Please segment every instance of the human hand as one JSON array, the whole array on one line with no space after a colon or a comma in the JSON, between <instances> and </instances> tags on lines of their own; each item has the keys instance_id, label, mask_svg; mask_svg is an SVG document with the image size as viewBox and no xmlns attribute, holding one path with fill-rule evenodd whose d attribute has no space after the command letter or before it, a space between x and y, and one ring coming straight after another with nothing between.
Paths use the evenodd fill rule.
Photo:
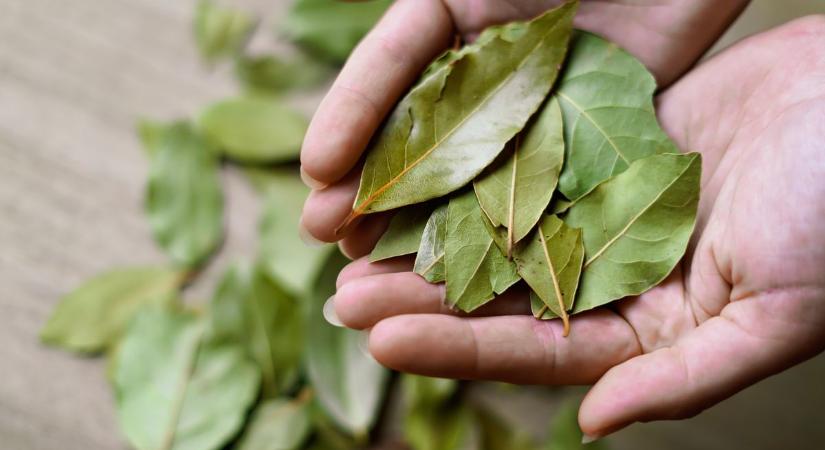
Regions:
<instances>
[{"instance_id":1,"label":"human hand","mask_svg":"<svg viewBox=\"0 0 825 450\"><path fill-rule=\"evenodd\" d=\"M471 40L484 28L493 24L534 17L543 11L559 4L561 0L398 0L353 53L316 113L305 138L301 159L304 178L314 187L329 186L312 192L305 206L302 223L305 233L327 242L341 241L342 250L351 257L361 256L369 252L386 226L388 214L370 214L357 226L349 228L349 236L337 236L334 231L344 220L351 209L360 176L360 168L355 167L373 133L404 91L435 56L450 45L456 33L466 40ZM676 0L592 1L583 0L574 23L577 27L594 32L616 42L640 59L655 75L660 85L667 85L689 67L715 40L746 4L746 0L728 0L721 2L710 0L680 1Z\"/></svg>"},{"instance_id":2,"label":"human hand","mask_svg":"<svg viewBox=\"0 0 825 450\"><path fill-rule=\"evenodd\" d=\"M411 260L401 258L371 265L364 258L351 264L341 273L332 306L345 326L370 330L370 350L378 361L394 369L426 375L466 379L488 379L531 384L595 384L582 402L578 422L588 436L600 437L638 421L689 417L758 381L825 350L825 126L825 15L800 20L746 40L697 68L657 98L659 120L680 148L701 151L704 163L698 221L686 258L663 283L642 295L572 317L571 335L563 339L561 322L534 320L525 292L509 292L479 310L473 317L459 316L443 306L444 285L432 285L410 271Z\"/></svg>"}]
</instances>

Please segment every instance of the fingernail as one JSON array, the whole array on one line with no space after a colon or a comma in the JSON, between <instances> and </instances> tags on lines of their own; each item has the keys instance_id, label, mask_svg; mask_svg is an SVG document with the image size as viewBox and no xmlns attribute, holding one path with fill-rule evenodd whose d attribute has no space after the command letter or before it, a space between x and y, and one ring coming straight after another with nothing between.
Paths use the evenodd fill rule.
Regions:
<instances>
[{"instance_id":1,"label":"fingernail","mask_svg":"<svg viewBox=\"0 0 825 450\"><path fill-rule=\"evenodd\" d=\"M316 248L324 245L325 243L317 239L303 226L302 222L299 221L298 229L300 238L307 246Z\"/></svg>"},{"instance_id":2,"label":"fingernail","mask_svg":"<svg viewBox=\"0 0 825 450\"><path fill-rule=\"evenodd\" d=\"M373 358L369 350L369 330L363 330L359 331L359 335L358 346L359 350L366 356Z\"/></svg>"},{"instance_id":3,"label":"fingernail","mask_svg":"<svg viewBox=\"0 0 825 450\"><path fill-rule=\"evenodd\" d=\"M314 190L319 190L323 189L328 186L327 184L315 179L308 174L306 172L303 167L300 167L300 177L304 184L310 188Z\"/></svg>"},{"instance_id":4,"label":"fingernail","mask_svg":"<svg viewBox=\"0 0 825 450\"><path fill-rule=\"evenodd\" d=\"M583 444L589 444L601 438L598 437L585 434L584 433L581 442Z\"/></svg>"},{"instance_id":5,"label":"fingernail","mask_svg":"<svg viewBox=\"0 0 825 450\"><path fill-rule=\"evenodd\" d=\"M339 319L335 310L334 301L335 295L329 297L323 306L323 315L326 321L330 324L337 327L344 327L343 323Z\"/></svg>"}]
</instances>

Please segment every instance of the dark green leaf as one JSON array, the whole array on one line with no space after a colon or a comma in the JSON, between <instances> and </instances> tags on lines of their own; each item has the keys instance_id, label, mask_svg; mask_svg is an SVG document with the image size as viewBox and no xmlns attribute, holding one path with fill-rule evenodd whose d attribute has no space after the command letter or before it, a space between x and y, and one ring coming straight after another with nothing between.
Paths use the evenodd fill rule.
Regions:
<instances>
[{"instance_id":1,"label":"dark green leaf","mask_svg":"<svg viewBox=\"0 0 825 450\"><path fill-rule=\"evenodd\" d=\"M219 101L206 108L198 117L198 126L202 133L219 147L224 154L233 159L248 163L277 163L294 161L298 159L300 148L308 123L304 116L272 97L266 96L246 96Z\"/></svg>"},{"instance_id":2,"label":"dark green leaf","mask_svg":"<svg viewBox=\"0 0 825 450\"><path fill-rule=\"evenodd\" d=\"M241 11L220 6L213 0L199 0L197 5L194 23L194 32L197 45L202 57L210 63L225 57L230 57L240 53L254 30L256 24L254 19L248 14Z\"/></svg>"},{"instance_id":3,"label":"dark green leaf","mask_svg":"<svg viewBox=\"0 0 825 450\"><path fill-rule=\"evenodd\" d=\"M118 340L136 312L145 305L170 305L175 302L177 291L184 278L183 272L161 267L135 267L109 271L91 279L74 291L62 298L41 332L41 339L46 343L79 352L99 352L112 347Z\"/></svg>"},{"instance_id":4,"label":"dark green leaf","mask_svg":"<svg viewBox=\"0 0 825 450\"><path fill-rule=\"evenodd\" d=\"M244 433L236 446L237 450L295 450L301 448L311 432L311 423L310 404L307 397L300 397L296 399L279 398L265 401L259 405L253 413L247 429Z\"/></svg>"},{"instance_id":5,"label":"dark green leaf","mask_svg":"<svg viewBox=\"0 0 825 450\"><path fill-rule=\"evenodd\" d=\"M585 251L585 263L573 312L585 311L623 297L640 294L663 280L672 270L684 254L695 223L701 175L701 157L698 153L653 155L636 161L623 173L601 184L571 207L565 218L567 226L582 228Z\"/></svg>"},{"instance_id":6,"label":"dark green leaf","mask_svg":"<svg viewBox=\"0 0 825 450\"><path fill-rule=\"evenodd\" d=\"M412 205L398 211L392 218L388 228L376 245L370 255L370 261L374 262L399 256L416 253L419 249L426 224L433 211L432 205L424 204L422 205Z\"/></svg>"},{"instance_id":7,"label":"dark green leaf","mask_svg":"<svg viewBox=\"0 0 825 450\"><path fill-rule=\"evenodd\" d=\"M151 227L156 240L175 262L187 266L196 266L215 250L222 238L222 226L223 200L218 170L219 164L212 149L184 122L179 122L169 127L160 138L158 147L152 156L145 205Z\"/></svg>"},{"instance_id":8,"label":"dark green leaf","mask_svg":"<svg viewBox=\"0 0 825 450\"><path fill-rule=\"evenodd\" d=\"M268 55L264 56L248 57L244 56L236 59L235 66L236 75L246 90L252 92L272 94L279 94L291 90L312 88L322 83L330 77L332 73L329 67L310 58L301 56L289 59Z\"/></svg>"},{"instance_id":9,"label":"dark green leaf","mask_svg":"<svg viewBox=\"0 0 825 450\"><path fill-rule=\"evenodd\" d=\"M564 121L566 150L565 165L559 181L559 189L568 199L575 200L584 195L601 182L623 171L635 160L657 153L671 153L679 151L661 129L657 121L652 100L656 81L640 62L614 44L587 32L577 32L571 44L571 51L554 94L561 106Z\"/></svg>"},{"instance_id":10,"label":"dark green leaf","mask_svg":"<svg viewBox=\"0 0 825 450\"><path fill-rule=\"evenodd\" d=\"M147 309L136 316L117 353L114 378L118 416L123 430L130 443L139 450L204 450L219 449L238 432L244 422L247 410L255 399L260 380L257 368L246 357L242 348L225 343L219 343L204 339L205 323L194 316L186 313Z\"/></svg>"},{"instance_id":11,"label":"dark green leaf","mask_svg":"<svg viewBox=\"0 0 825 450\"><path fill-rule=\"evenodd\" d=\"M446 203L437 207L432 213L428 219L423 232L414 266L414 271L425 278L428 282L435 283L445 281L444 270L444 247L446 239L447 211L448 206Z\"/></svg>"}]
</instances>

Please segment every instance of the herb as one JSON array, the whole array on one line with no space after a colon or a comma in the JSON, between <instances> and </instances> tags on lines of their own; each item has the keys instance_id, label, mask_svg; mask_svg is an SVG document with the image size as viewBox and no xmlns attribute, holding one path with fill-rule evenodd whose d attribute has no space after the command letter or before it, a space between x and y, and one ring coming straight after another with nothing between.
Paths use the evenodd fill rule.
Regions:
<instances>
[{"instance_id":1,"label":"herb","mask_svg":"<svg viewBox=\"0 0 825 450\"><path fill-rule=\"evenodd\" d=\"M391 220L387 229L377 243L370 255L370 261L374 262L385 259L416 253L421 245L422 235L433 210L430 205L416 205L416 206L400 210Z\"/></svg>"},{"instance_id":2,"label":"herb","mask_svg":"<svg viewBox=\"0 0 825 450\"><path fill-rule=\"evenodd\" d=\"M445 281L444 266L445 245L447 230L446 228L447 224L448 204L442 204L433 211L428 219L422 234L419 247L414 265L414 271L419 274L432 283Z\"/></svg>"},{"instance_id":3,"label":"herb","mask_svg":"<svg viewBox=\"0 0 825 450\"><path fill-rule=\"evenodd\" d=\"M300 449L309 436L312 430L311 417L310 391L305 391L297 399L280 398L268 400L260 404L253 413L247 430L240 439L237 446L238 450L291 450Z\"/></svg>"},{"instance_id":4,"label":"herb","mask_svg":"<svg viewBox=\"0 0 825 450\"><path fill-rule=\"evenodd\" d=\"M203 58L208 62L214 62L222 58L233 56L241 51L254 30L256 22L249 14L238 10L222 7L212 0L199 0L196 8L194 24L194 32L196 43Z\"/></svg>"}]
</instances>

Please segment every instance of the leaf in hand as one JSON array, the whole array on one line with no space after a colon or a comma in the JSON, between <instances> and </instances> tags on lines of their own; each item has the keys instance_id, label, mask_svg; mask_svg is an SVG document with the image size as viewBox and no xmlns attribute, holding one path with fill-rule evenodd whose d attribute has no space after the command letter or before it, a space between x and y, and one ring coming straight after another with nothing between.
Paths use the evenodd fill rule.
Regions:
<instances>
[{"instance_id":1,"label":"leaf in hand","mask_svg":"<svg viewBox=\"0 0 825 450\"><path fill-rule=\"evenodd\" d=\"M501 166L491 167L474 181L474 188L482 209L494 227L504 226L507 230L506 253L511 258L514 245L527 235L542 216L556 187L564 156L563 132L561 114L558 103L555 99L550 99L531 124L512 141L512 152Z\"/></svg>"},{"instance_id":2,"label":"leaf in hand","mask_svg":"<svg viewBox=\"0 0 825 450\"><path fill-rule=\"evenodd\" d=\"M295 399L281 398L268 400L260 404L253 412L247 429L241 437L236 447L239 450L295 450L300 449L309 436L311 430L311 404L308 396L304 395Z\"/></svg>"},{"instance_id":3,"label":"leaf in hand","mask_svg":"<svg viewBox=\"0 0 825 450\"><path fill-rule=\"evenodd\" d=\"M173 261L188 267L196 266L212 253L221 241L223 229L222 215L223 211L223 200L219 176L219 163L212 148L184 122L178 122L168 127L158 139L158 148L152 153L145 207L155 239Z\"/></svg>"},{"instance_id":4,"label":"leaf in hand","mask_svg":"<svg viewBox=\"0 0 825 450\"><path fill-rule=\"evenodd\" d=\"M262 373L262 385L264 396L270 398L280 394L294 383L297 375L303 341L303 327L300 304L266 276L260 267L246 264L237 264L226 272L211 301L211 338L236 343L242 343L251 359L257 363Z\"/></svg>"},{"instance_id":5,"label":"leaf in hand","mask_svg":"<svg viewBox=\"0 0 825 450\"><path fill-rule=\"evenodd\" d=\"M573 305L581 272L584 255L581 230L568 227L555 215L545 215L529 240L519 247L515 258L519 274L531 288L540 301L538 305L533 301L533 314L539 318L561 317L564 323L564 336L569 335L569 322L567 312Z\"/></svg>"},{"instance_id":6,"label":"leaf in hand","mask_svg":"<svg viewBox=\"0 0 825 450\"><path fill-rule=\"evenodd\" d=\"M413 270L431 283L436 283L445 281L444 269L444 262L446 234L447 214L448 206L446 203L437 207L432 213L428 219L422 235Z\"/></svg>"},{"instance_id":7,"label":"leaf in hand","mask_svg":"<svg viewBox=\"0 0 825 450\"><path fill-rule=\"evenodd\" d=\"M125 435L134 447L141 450L218 450L238 432L257 393L260 379L258 370L239 346L204 339L205 322L190 314L149 308L138 314L126 334L116 354L117 362L114 366L114 380L118 417Z\"/></svg>"},{"instance_id":8,"label":"leaf in hand","mask_svg":"<svg viewBox=\"0 0 825 450\"><path fill-rule=\"evenodd\" d=\"M467 190L449 200L446 229L445 251L446 301L448 305L469 312L492 300L495 294L500 294L519 280L515 265L504 256L496 247L484 224L483 214L473 190Z\"/></svg>"},{"instance_id":9,"label":"leaf in hand","mask_svg":"<svg viewBox=\"0 0 825 450\"><path fill-rule=\"evenodd\" d=\"M219 101L209 106L199 115L197 124L200 131L228 157L244 163L280 163L298 160L301 145L308 123L305 117L271 96L258 95L240 97Z\"/></svg>"},{"instance_id":10,"label":"leaf in hand","mask_svg":"<svg viewBox=\"0 0 825 450\"><path fill-rule=\"evenodd\" d=\"M99 352L111 348L121 336L129 323L140 308L146 305L172 305L175 301L178 289L183 281L184 273L167 268L157 267L136 267L109 271L90 280L63 298L54 311L41 332L40 336L43 342L77 352Z\"/></svg>"},{"instance_id":11,"label":"leaf in hand","mask_svg":"<svg viewBox=\"0 0 825 450\"><path fill-rule=\"evenodd\" d=\"M603 181L625 170L634 160L658 153L677 153L678 150L658 124L653 103L653 94L656 88L654 78L640 62L615 44L585 32L577 32L572 39L570 53L554 93L560 104L563 116L566 153L564 166L559 183L559 190L569 199L575 201Z\"/></svg>"},{"instance_id":12,"label":"leaf in hand","mask_svg":"<svg viewBox=\"0 0 825 450\"><path fill-rule=\"evenodd\" d=\"M344 226L359 215L396 208L446 195L467 184L495 159L510 139L519 132L544 100L553 83L565 54L577 2L569 2L526 23L518 22L488 29L475 43L455 53L456 57L436 60L436 68L427 71L417 85L400 101L368 149L360 186L351 214Z\"/></svg>"},{"instance_id":13,"label":"leaf in hand","mask_svg":"<svg viewBox=\"0 0 825 450\"><path fill-rule=\"evenodd\" d=\"M254 30L256 23L252 16L242 11L219 6L212 0L200 0L197 5L194 23L195 40L202 57L208 62L214 62L225 57L230 57L240 53Z\"/></svg>"},{"instance_id":14,"label":"leaf in hand","mask_svg":"<svg viewBox=\"0 0 825 450\"><path fill-rule=\"evenodd\" d=\"M672 270L684 254L695 224L699 193L701 170L701 157L698 153L653 155L636 161L623 173L601 184L571 207L564 220L568 226L582 229L585 252L585 263L573 312L578 313L627 296L640 294L663 280Z\"/></svg>"},{"instance_id":15,"label":"leaf in hand","mask_svg":"<svg viewBox=\"0 0 825 450\"><path fill-rule=\"evenodd\" d=\"M377 243L370 255L370 261L374 262L399 256L416 253L420 246L425 227L433 210L432 205L424 204L407 206L395 213L387 229Z\"/></svg>"}]
</instances>

